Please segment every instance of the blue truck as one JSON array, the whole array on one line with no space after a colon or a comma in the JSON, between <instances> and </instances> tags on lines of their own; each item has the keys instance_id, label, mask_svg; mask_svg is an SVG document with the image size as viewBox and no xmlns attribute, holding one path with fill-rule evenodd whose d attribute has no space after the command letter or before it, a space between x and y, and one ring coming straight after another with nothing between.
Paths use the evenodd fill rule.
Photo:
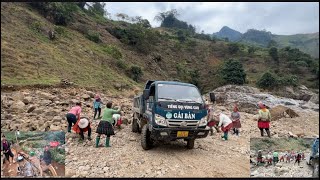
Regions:
<instances>
[{"instance_id":1,"label":"blue truck","mask_svg":"<svg viewBox=\"0 0 320 180\"><path fill-rule=\"evenodd\" d=\"M141 133L141 144L143 149L146 150L153 148L155 142L166 142L173 141L177 139L184 139L187 143L187 148L192 149L194 146L195 139L207 137L209 131L206 127L207 123L207 108L199 90L195 85L176 81L153 81L149 80L145 85L143 92L141 95L134 97L133 104L133 112L132 131ZM210 100L214 103L215 98L212 92L210 95Z\"/></svg>"}]
</instances>

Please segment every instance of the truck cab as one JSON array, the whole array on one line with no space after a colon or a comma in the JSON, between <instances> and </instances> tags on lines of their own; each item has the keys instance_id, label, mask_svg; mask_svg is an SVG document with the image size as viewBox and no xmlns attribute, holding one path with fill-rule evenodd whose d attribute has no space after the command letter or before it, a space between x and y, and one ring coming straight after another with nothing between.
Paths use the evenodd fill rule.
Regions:
<instances>
[{"instance_id":1,"label":"truck cab","mask_svg":"<svg viewBox=\"0 0 320 180\"><path fill-rule=\"evenodd\" d=\"M198 89L195 85L191 84L174 81L148 81L142 94L134 98L132 132L141 132L142 135L141 142L142 147L146 150L151 148L155 141L173 141L177 139L184 139L187 143L187 147L191 150L194 146L194 141L198 138L203 138L207 136L209 131L206 127L207 123L207 110L206 105Z\"/></svg>"}]
</instances>

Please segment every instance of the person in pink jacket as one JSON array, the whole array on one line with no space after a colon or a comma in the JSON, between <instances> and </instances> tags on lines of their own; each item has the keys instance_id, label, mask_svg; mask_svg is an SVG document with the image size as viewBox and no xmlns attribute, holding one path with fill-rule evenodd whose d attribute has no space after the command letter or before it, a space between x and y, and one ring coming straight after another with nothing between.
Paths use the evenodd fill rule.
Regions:
<instances>
[{"instance_id":1,"label":"person in pink jacket","mask_svg":"<svg viewBox=\"0 0 320 180\"><path fill-rule=\"evenodd\" d=\"M233 125L232 120L226 115L222 113L218 113L216 114L215 115L215 120L216 118L219 122L218 126L222 128L221 129L224 133L224 135L220 137L224 138L224 140L228 140L228 132L232 129Z\"/></svg>"},{"instance_id":2,"label":"person in pink jacket","mask_svg":"<svg viewBox=\"0 0 320 180\"><path fill-rule=\"evenodd\" d=\"M76 124L77 120L80 119L80 114L82 109L81 108L81 102L76 103L76 106L72 107L69 112L68 112L66 116L68 123L68 132L71 132L71 127L72 129L73 124Z\"/></svg>"}]
</instances>

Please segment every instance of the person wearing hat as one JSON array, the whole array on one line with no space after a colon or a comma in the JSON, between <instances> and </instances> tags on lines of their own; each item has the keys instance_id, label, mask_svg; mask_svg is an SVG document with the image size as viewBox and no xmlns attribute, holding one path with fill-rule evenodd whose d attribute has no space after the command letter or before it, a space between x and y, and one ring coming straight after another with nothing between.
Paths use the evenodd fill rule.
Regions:
<instances>
[{"instance_id":1,"label":"person wearing hat","mask_svg":"<svg viewBox=\"0 0 320 180\"><path fill-rule=\"evenodd\" d=\"M114 114L112 115L113 121L114 121L113 126L117 126L120 130L121 129L122 119L121 117L122 113L120 114Z\"/></svg>"},{"instance_id":2,"label":"person wearing hat","mask_svg":"<svg viewBox=\"0 0 320 180\"><path fill-rule=\"evenodd\" d=\"M264 136L264 130L263 132L264 128L267 133L268 137L271 137L270 132L270 128L269 130L270 126L271 114L270 112L262 102L258 102L258 105L260 109L258 112L258 128L260 129L261 135L262 136Z\"/></svg>"},{"instance_id":3,"label":"person wearing hat","mask_svg":"<svg viewBox=\"0 0 320 180\"><path fill-rule=\"evenodd\" d=\"M73 127L72 129L77 133L80 134L81 138L81 141L85 140L84 139L84 132L87 132L88 130L88 140L91 140L91 124L88 119L88 118L83 117L79 119Z\"/></svg>"},{"instance_id":4,"label":"person wearing hat","mask_svg":"<svg viewBox=\"0 0 320 180\"><path fill-rule=\"evenodd\" d=\"M222 113L215 113L214 116L216 120L219 120L219 122L218 126L222 128L221 129L224 133L224 135L220 137L224 139L224 140L228 140L228 133L232 128L233 127L232 120L226 115Z\"/></svg>"},{"instance_id":5,"label":"person wearing hat","mask_svg":"<svg viewBox=\"0 0 320 180\"><path fill-rule=\"evenodd\" d=\"M74 124L76 123L79 118L80 120L80 114L82 110L81 107L81 102L77 102L76 105L77 106L72 107L70 111L68 112L66 116L68 123L68 131L70 134L71 130L71 129L73 125Z\"/></svg>"},{"instance_id":6,"label":"person wearing hat","mask_svg":"<svg viewBox=\"0 0 320 180\"><path fill-rule=\"evenodd\" d=\"M112 102L108 102L105 109L104 108L103 113L101 121L100 121L96 131L98 134L96 138L96 148L98 148L101 135L103 134L107 136L105 144L106 144L106 147L111 147L110 144L110 136L115 134L114 131L113 126L114 122L113 117L112 119L113 114L120 114L122 107L122 106L117 110L112 109Z\"/></svg>"},{"instance_id":7,"label":"person wearing hat","mask_svg":"<svg viewBox=\"0 0 320 180\"><path fill-rule=\"evenodd\" d=\"M240 113L238 112L238 108L236 103L233 110L233 112L231 114L232 124L233 122L233 127L234 135L235 133L238 137L239 135L239 128L241 128L240 117Z\"/></svg>"},{"instance_id":8,"label":"person wearing hat","mask_svg":"<svg viewBox=\"0 0 320 180\"><path fill-rule=\"evenodd\" d=\"M52 156L49 148L51 146L46 145L44 149L43 156L42 160L44 160L41 162L44 162L46 166L50 165L52 160Z\"/></svg>"},{"instance_id":9,"label":"person wearing hat","mask_svg":"<svg viewBox=\"0 0 320 180\"><path fill-rule=\"evenodd\" d=\"M12 161L13 163L14 162L13 159L14 155L11 150L11 143L8 141L7 140L5 136L3 134L2 139L2 150L4 154L7 161L9 161L10 166ZM11 156L11 160L12 160L10 163L10 158Z\"/></svg>"},{"instance_id":10,"label":"person wearing hat","mask_svg":"<svg viewBox=\"0 0 320 180\"><path fill-rule=\"evenodd\" d=\"M95 97L94 104L93 102L94 112L94 119L96 119L96 116L98 112L98 118L100 118L101 110L101 104L102 104L101 100L100 95L97 94Z\"/></svg>"}]
</instances>

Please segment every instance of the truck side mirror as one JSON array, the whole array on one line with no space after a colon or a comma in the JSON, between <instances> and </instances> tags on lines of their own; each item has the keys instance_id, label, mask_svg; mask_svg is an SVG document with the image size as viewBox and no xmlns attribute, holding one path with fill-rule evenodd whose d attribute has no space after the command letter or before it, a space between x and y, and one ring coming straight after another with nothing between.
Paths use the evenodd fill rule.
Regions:
<instances>
[{"instance_id":1,"label":"truck side mirror","mask_svg":"<svg viewBox=\"0 0 320 180\"><path fill-rule=\"evenodd\" d=\"M210 94L209 92L210 100L213 104L215 101L215 95L212 91Z\"/></svg>"},{"instance_id":2,"label":"truck side mirror","mask_svg":"<svg viewBox=\"0 0 320 180\"><path fill-rule=\"evenodd\" d=\"M143 97L145 100L149 99L149 91L150 90L146 89L144 90L143 91Z\"/></svg>"}]
</instances>

